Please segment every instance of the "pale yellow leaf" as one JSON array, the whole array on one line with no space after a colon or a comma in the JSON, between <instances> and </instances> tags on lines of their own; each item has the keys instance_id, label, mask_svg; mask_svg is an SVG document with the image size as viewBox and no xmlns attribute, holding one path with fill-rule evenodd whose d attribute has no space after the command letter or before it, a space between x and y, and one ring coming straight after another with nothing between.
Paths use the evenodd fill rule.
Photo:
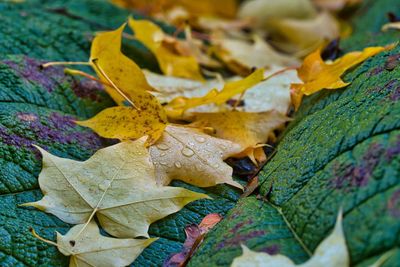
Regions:
<instances>
[{"instance_id":1,"label":"pale yellow leaf","mask_svg":"<svg viewBox=\"0 0 400 267\"><path fill-rule=\"evenodd\" d=\"M162 185L169 184L173 179L180 180L201 187L207 187L225 183L241 188L243 187L232 179L232 168L222 161L235 154L239 153L242 149L239 145L227 140L215 138L205 134L195 129L181 126L176 126L168 125L163 135L149 150L153 161L155 165L157 182Z\"/></svg>"},{"instance_id":2,"label":"pale yellow leaf","mask_svg":"<svg viewBox=\"0 0 400 267\"><path fill-rule=\"evenodd\" d=\"M249 0L242 3L239 9L239 17L244 18L250 18L254 19L255 26L260 27L264 27L272 19L294 18L297 19L306 19L313 18L317 13L316 9L312 4L310 0L267 0L269 1L261 0Z\"/></svg>"},{"instance_id":3,"label":"pale yellow leaf","mask_svg":"<svg viewBox=\"0 0 400 267\"><path fill-rule=\"evenodd\" d=\"M77 225L72 228L64 235L57 233L57 246L61 253L67 256L70 256L70 267L122 267L130 265L141 253L144 249L152 243L157 240L157 238L145 239L121 239L106 237L100 234L99 228L95 222L91 221L88 225L81 224Z\"/></svg>"},{"instance_id":4,"label":"pale yellow leaf","mask_svg":"<svg viewBox=\"0 0 400 267\"><path fill-rule=\"evenodd\" d=\"M83 162L57 157L39 148L43 156L43 168L39 176L39 184L44 196L40 201L23 204L27 206L32 206L53 214L65 222L72 224L85 223L95 213L102 228L110 234L117 237L130 237L143 236L148 237L147 231L150 224L168 215L178 211L188 203L207 196L181 188L156 186L155 171L148 151L145 147L145 137L132 142L125 142L99 150L89 159Z\"/></svg>"},{"instance_id":5,"label":"pale yellow leaf","mask_svg":"<svg viewBox=\"0 0 400 267\"><path fill-rule=\"evenodd\" d=\"M243 75L248 75L253 68L265 68L277 65L285 67L299 65L299 61L295 58L278 52L262 39L258 36L254 36L254 42L250 43L245 40L227 38L216 35L212 40L212 42L214 51L219 58L224 62L229 69L238 74Z\"/></svg>"}]
</instances>

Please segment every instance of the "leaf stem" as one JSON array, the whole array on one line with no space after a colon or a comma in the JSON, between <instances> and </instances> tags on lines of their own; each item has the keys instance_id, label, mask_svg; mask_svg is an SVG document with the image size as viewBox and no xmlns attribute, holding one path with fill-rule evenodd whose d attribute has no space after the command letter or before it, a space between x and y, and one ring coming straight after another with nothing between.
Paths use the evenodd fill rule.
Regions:
<instances>
[{"instance_id":1,"label":"leaf stem","mask_svg":"<svg viewBox=\"0 0 400 267\"><path fill-rule=\"evenodd\" d=\"M107 75L104 71L99 65L98 63L98 59L93 59L92 62L95 67L104 77L117 92L127 101L132 105L135 109L140 110L133 102L122 90L118 88L115 84Z\"/></svg>"},{"instance_id":2,"label":"leaf stem","mask_svg":"<svg viewBox=\"0 0 400 267\"><path fill-rule=\"evenodd\" d=\"M67 61L63 62L49 62L41 65L42 68L46 68L51 66L64 65L92 65L88 62L72 62Z\"/></svg>"},{"instance_id":3,"label":"leaf stem","mask_svg":"<svg viewBox=\"0 0 400 267\"><path fill-rule=\"evenodd\" d=\"M108 83L104 82L93 76L82 71L68 68L65 68L64 71L65 74L71 75L75 75L82 76L89 79L97 82L107 86L112 86Z\"/></svg>"}]
</instances>

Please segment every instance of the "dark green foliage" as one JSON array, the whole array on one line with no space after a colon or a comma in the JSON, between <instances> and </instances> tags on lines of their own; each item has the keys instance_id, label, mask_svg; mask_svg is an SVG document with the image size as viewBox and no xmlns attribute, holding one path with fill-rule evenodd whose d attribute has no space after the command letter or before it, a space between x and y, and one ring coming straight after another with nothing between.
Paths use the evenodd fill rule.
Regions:
<instances>
[{"instance_id":1,"label":"dark green foliage","mask_svg":"<svg viewBox=\"0 0 400 267\"><path fill-rule=\"evenodd\" d=\"M281 138L275 155L259 175L261 182L260 196L265 200L243 199L240 204L230 211L229 216L208 235L204 243L190 263L190 266L198 266L202 262L209 260L209 266L229 265L233 258L242 254L238 243L218 251L218 243L222 240L237 237L239 232L246 235L259 231L267 231L264 236L242 241L251 248L260 251L266 246L274 245L285 248L278 252L288 256L298 263L303 262L316 247L329 233L333 227L338 210L343 206L344 214L344 229L353 265L366 266L373 263L386 252L392 251L396 254L383 266L398 266L400 258L400 170L400 48L398 45L395 49L380 54L362 64L345 76L345 80L353 82L348 88L335 91L323 91L305 99L301 108ZM367 1L356 17L354 35L344 42L342 46L346 51L361 49L368 45L386 45L399 39L399 33L392 31L388 33L380 33L380 27L387 22L386 12L391 11L399 15L400 6L389 0ZM279 225L287 220L286 230L294 233L287 239L276 231L268 231L271 221ZM279 218L258 220L260 205L265 205L265 216L275 208L280 210L282 214ZM240 214L240 219L231 217L236 214ZM294 235L299 242L293 240Z\"/></svg>"}]
</instances>

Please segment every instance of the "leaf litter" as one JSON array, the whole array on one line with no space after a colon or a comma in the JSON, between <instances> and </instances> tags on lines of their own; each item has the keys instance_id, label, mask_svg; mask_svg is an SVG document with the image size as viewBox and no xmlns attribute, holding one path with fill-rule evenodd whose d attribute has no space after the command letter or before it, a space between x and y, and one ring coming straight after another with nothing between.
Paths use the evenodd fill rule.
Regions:
<instances>
[{"instance_id":1,"label":"leaf litter","mask_svg":"<svg viewBox=\"0 0 400 267\"><path fill-rule=\"evenodd\" d=\"M320 55L323 48L349 32L339 18L341 10L356 6L362 0L299 0L294 3L290 0L249 0L239 4L233 0L214 1L158 0L144 1L112 0L117 5L138 10L150 16L146 19L128 18L128 22L115 30L99 33L93 40L89 62L50 62L42 66L84 64L92 67L98 77L71 68L65 71L72 75L81 75L101 83L117 106L106 109L86 121L76 121L79 125L90 128L101 136L121 140L118 144L101 149L84 162L57 157L38 147L43 156L43 166L38 180L44 196L40 201L25 204L53 214L65 222L76 225L65 235L57 234L57 242L46 240L33 231L34 235L43 241L54 245L65 255L70 256L70 266L126 266L133 262L147 246L157 240L147 235L150 224L180 210L189 202L210 197L182 188L168 186L172 180L180 180L199 187L208 187L223 183L242 189L243 185L233 178L233 169L225 161L233 158L248 159L259 169L268 160L264 150L277 140L276 134L285 128L291 110L300 108L303 97L323 90L344 88L352 82L344 82L340 77L350 68L391 47L373 47L343 55L334 61L324 61ZM347 267L349 260L339 214L334 232L320 244L306 266L317 266L328 259ZM162 74L141 69L134 60L122 54L121 45L126 24L133 30L133 37L148 48L157 60ZM182 252L172 256L166 264L184 266L193 254L206 233L222 218L212 214L205 217L200 225L191 225L185 229L187 237ZM257 261L294 265L286 256L252 252L243 245L243 255L233 261L233 266L256 266ZM176 34L169 35L151 17L162 20L176 27ZM251 194L259 185L256 171L250 178L251 183L247 187L244 196ZM107 237L99 234L99 226L111 236ZM384 29L397 28L397 24L383 25ZM185 37L176 37L183 32Z\"/></svg>"}]
</instances>

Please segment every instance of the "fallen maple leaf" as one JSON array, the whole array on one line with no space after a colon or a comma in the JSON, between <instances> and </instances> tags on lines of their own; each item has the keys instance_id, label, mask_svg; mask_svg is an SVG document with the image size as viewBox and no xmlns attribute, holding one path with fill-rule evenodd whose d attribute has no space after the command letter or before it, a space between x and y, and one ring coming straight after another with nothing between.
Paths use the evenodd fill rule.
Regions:
<instances>
[{"instance_id":1,"label":"fallen maple leaf","mask_svg":"<svg viewBox=\"0 0 400 267\"><path fill-rule=\"evenodd\" d=\"M262 68L279 65L280 66L291 66L296 65L299 63L296 58L282 54L273 49L271 46L258 36L253 37L253 44L243 40L224 37L215 34L212 40L213 48L214 53L226 64L227 68L240 75L247 75L251 73L251 69L256 68Z\"/></svg>"},{"instance_id":2,"label":"fallen maple leaf","mask_svg":"<svg viewBox=\"0 0 400 267\"><path fill-rule=\"evenodd\" d=\"M113 108L105 110L90 120L77 123L81 125L90 127L101 135L105 137L125 139L130 138L139 138L145 135L149 135L148 144L151 144L159 138L167 122L165 111L155 96L147 92L156 90L149 85L141 69L131 60L121 53L121 37L125 24L116 30L102 33L95 37L92 44L90 61L102 81L106 84L114 85L105 87L110 96L120 105L129 103L136 109L122 108ZM115 134L115 129L112 124L113 120L110 120L107 124L106 119L115 116L120 120L126 117L132 118L129 128ZM125 122L119 129L128 125ZM132 132L127 133L128 130Z\"/></svg>"},{"instance_id":3,"label":"fallen maple leaf","mask_svg":"<svg viewBox=\"0 0 400 267\"><path fill-rule=\"evenodd\" d=\"M212 128L214 131L212 135L216 137L229 140L238 144L244 149L241 152L245 151L244 155L249 157L255 164L265 158L265 153L259 154L257 159L253 151L265 143L270 139L275 139L274 130L284 125L289 119L286 115L280 113L275 111L255 113L234 111L226 111L228 112L210 113L194 113L194 121L191 125L198 128L207 127Z\"/></svg>"},{"instance_id":4,"label":"fallen maple leaf","mask_svg":"<svg viewBox=\"0 0 400 267\"><path fill-rule=\"evenodd\" d=\"M315 251L313 256L306 262L299 265L295 265L291 259L283 255L269 255L268 253L260 252L253 252L244 245L242 245L243 255L234 259L231 267L248 267L255 266L262 267L273 266L292 267L297 266L306 267L322 267L320 266L329 267L345 267L350 265L350 260L344 236L342 225L342 212L340 212L337 218L335 227L332 233L319 244Z\"/></svg>"},{"instance_id":5,"label":"fallen maple leaf","mask_svg":"<svg viewBox=\"0 0 400 267\"><path fill-rule=\"evenodd\" d=\"M155 144L149 148L152 160L155 165L157 182L162 185L167 185L174 179L178 179L193 185L201 187L208 187L223 183L226 183L242 189L243 187L232 179L232 168L222 161L225 159L242 151L241 146L230 141L212 137L194 129L186 127L169 125L164 132L163 136Z\"/></svg>"},{"instance_id":6,"label":"fallen maple leaf","mask_svg":"<svg viewBox=\"0 0 400 267\"><path fill-rule=\"evenodd\" d=\"M85 121L77 121L76 124L90 128L102 137L124 140L136 139L146 135L148 135L148 139L146 141L146 146L150 145L157 141L161 136L166 126L166 121L158 119L158 115L157 108L151 105L147 107L144 107L139 111L131 107L123 107L121 106L108 108L102 111L92 118Z\"/></svg>"},{"instance_id":7,"label":"fallen maple leaf","mask_svg":"<svg viewBox=\"0 0 400 267\"><path fill-rule=\"evenodd\" d=\"M291 84L293 103L296 111L300 105L303 95L310 95L324 89L337 89L342 88L350 84L350 82L345 82L340 78L347 70L364 61L370 57L375 55L387 49L391 49L392 46L385 47L370 47L366 48L362 51L348 53L331 63L325 63L320 56L321 50L319 49L307 56L302 65L298 70L298 76L304 83L300 84L296 83Z\"/></svg>"},{"instance_id":8,"label":"fallen maple leaf","mask_svg":"<svg viewBox=\"0 0 400 267\"><path fill-rule=\"evenodd\" d=\"M164 42L167 36L159 26L148 20L136 20L131 17L128 23L131 28L134 32L136 38L146 46L155 56L163 73L168 75L193 79L203 81L203 78L201 74L199 65L195 57L191 56L183 56L176 53L170 49Z\"/></svg>"},{"instance_id":9,"label":"fallen maple leaf","mask_svg":"<svg viewBox=\"0 0 400 267\"><path fill-rule=\"evenodd\" d=\"M193 224L186 227L185 228L186 239L183 245L183 250L180 252L171 256L163 265L163 267L173 267L177 266L181 267L186 265L188 261L195 252L199 246L202 242L206 234L218 223L223 219L218 213L214 213L209 215L205 216L199 225Z\"/></svg>"},{"instance_id":10,"label":"fallen maple leaf","mask_svg":"<svg viewBox=\"0 0 400 267\"><path fill-rule=\"evenodd\" d=\"M53 214L67 223L76 224L88 222L95 214L103 229L115 237L130 237L143 236L148 237L147 231L150 224L168 215L178 211L188 203L203 198L208 198L203 194L197 193L181 188L156 186L154 167L150 159L149 153L145 147L145 137L132 142L125 142L99 150L87 161L81 162L57 157L39 148L43 156L43 168L39 176L39 184L45 196L40 201L23 204L23 206L32 206Z\"/></svg>"},{"instance_id":11,"label":"fallen maple leaf","mask_svg":"<svg viewBox=\"0 0 400 267\"><path fill-rule=\"evenodd\" d=\"M173 100L165 107L168 116L172 118L181 118L186 110L197 106L209 104L214 103L218 105L224 104L228 100L234 96L243 93L250 88L254 86L260 82L264 79L264 69L258 69L250 75L242 80L229 82L226 83L221 91L214 89L210 91L202 97L192 97L194 98L179 97Z\"/></svg>"},{"instance_id":12,"label":"fallen maple leaf","mask_svg":"<svg viewBox=\"0 0 400 267\"><path fill-rule=\"evenodd\" d=\"M133 262L141 253L145 248L158 239L159 238L141 239L121 239L106 237L100 234L99 228L95 222L93 221L87 224L80 224L73 227L68 231L66 235L62 235L57 232L57 243L43 239L32 230L33 235L45 242L56 246L60 252L66 256L70 256L70 267L92 266L103 267L122 267L127 266Z\"/></svg>"}]
</instances>

